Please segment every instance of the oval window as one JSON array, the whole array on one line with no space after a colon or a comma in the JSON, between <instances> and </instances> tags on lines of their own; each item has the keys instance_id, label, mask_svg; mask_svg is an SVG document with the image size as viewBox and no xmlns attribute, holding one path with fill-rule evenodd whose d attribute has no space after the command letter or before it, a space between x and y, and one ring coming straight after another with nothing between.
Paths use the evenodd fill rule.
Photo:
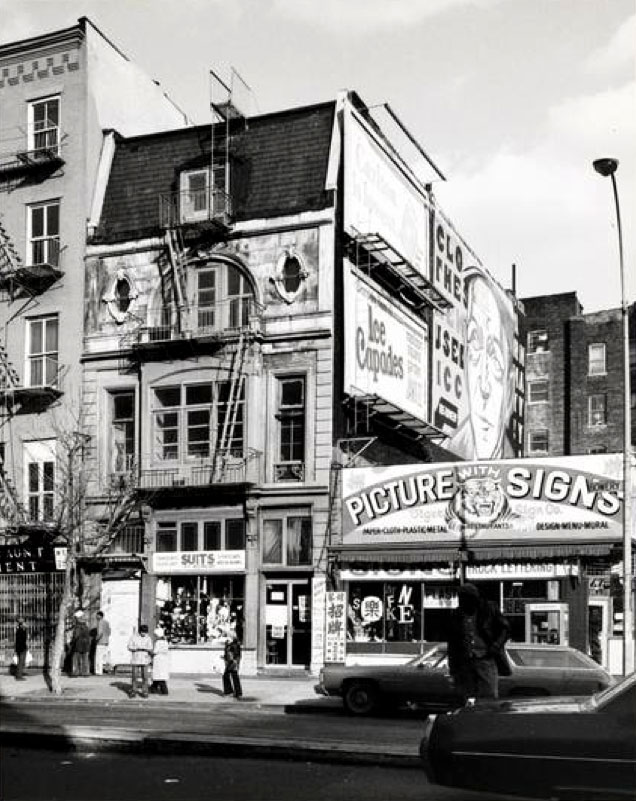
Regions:
<instances>
[{"instance_id":1,"label":"oval window","mask_svg":"<svg viewBox=\"0 0 636 801\"><path fill-rule=\"evenodd\" d=\"M288 255L284 263L282 270L282 279L285 291L290 295L295 295L298 291L300 287L303 273L301 265L297 257L292 255Z\"/></svg>"},{"instance_id":2,"label":"oval window","mask_svg":"<svg viewBox=\"0 0 636 801\"><path fill-rule=\"evenodd\" d=\"M118 312L125 313L127 312L131 302L131 288L128 280L124 278L118 278L115 289L115 299Z\"/></svg>"}]
</instances>

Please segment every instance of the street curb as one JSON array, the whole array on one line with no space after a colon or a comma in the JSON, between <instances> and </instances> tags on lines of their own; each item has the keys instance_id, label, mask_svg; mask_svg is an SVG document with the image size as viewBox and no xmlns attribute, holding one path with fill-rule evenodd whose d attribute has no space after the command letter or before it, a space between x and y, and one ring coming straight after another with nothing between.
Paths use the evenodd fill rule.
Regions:
<instances>
[{"instance_id":1,"label":"street curb","mask_svg":"<svg viewBox=\"0 0 636 801\"><path fill-rule=\"evenodd\" d=\"M229 737L218 738L213 735L142 733L120 728L98 729L91 727L69 726L62 732L48 732L36 727L4 728L0 731L0 745L4 747L22 747L82 751L93 750L162 755L192 755L220 757L257 757L295 761L325 762L334 764L379 765L384 767L415 768L422 770L422 762L417 754L410 755L386 745L382 750L369 744L327 744L308 741L261 738Z\"/></svg>"}]
</instances>

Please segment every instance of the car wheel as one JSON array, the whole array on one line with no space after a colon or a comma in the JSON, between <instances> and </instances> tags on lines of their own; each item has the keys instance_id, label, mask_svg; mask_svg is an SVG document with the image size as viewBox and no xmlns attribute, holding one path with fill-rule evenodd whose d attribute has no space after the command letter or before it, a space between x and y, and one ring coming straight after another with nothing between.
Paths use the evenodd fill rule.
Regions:
<instances>
[{"instance_id":1,"label":"car wheel","mask_svg":"<svg viewBox=\"0 0 636 801\"><path fill-rule=\"evenodd\" d=\"M346 688L343 699L345 708L352 714L357 715L368 715L377 707L378 695L377 690L374 685L366 682L352 682Z\"/></svg>"}]
</instances>

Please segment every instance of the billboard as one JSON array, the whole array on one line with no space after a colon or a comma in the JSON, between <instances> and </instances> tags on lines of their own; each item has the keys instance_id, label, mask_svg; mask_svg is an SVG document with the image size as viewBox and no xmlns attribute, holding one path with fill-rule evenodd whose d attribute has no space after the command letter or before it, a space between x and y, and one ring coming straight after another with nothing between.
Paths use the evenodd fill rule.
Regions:
<instances>
[{"instance_id":1,"label":"billboard","mask_svg":"<svg viewBox=\"0 0 636 801\"><path fill-rule=\"evenodd\" d=\"M428 236L429 218L428 203L424 194L420 192L397 163L389 154L384 142L350 105L346 103L344 113L344 229L352 236L358 234L379 234L423 275L429 279L429 259Z\"/></svg>"},{"instance_id":2,"label":"billboard","mask_svg":"<svg viewBox=\"0 0 636 801\"><path fill-rule=\"evenodd\" d=\"M432 423L447 436L443 446L465 459L489 459L510 457L516 455L511 433L510 420L514 410L516 375L513 361L516 345L517 316L512 301L480 264L443 215L435 210L432 228L432 279L436 288L451 305L445 313L435 312L433 318L432 345L433 352L432 375Z\"/></svg>"},{"instance_id":3,"label":"billboard","mask_svg":"<svg viewBox=\"0 0 636 801\"><path fill-rule=\"evenodd\" d=\"M428 329L423 321L411 317L399 309L394 302L368 282L345 261L344 266L344 302L346 311L344 329L344 391L351 396L376 395L423 421L428 422Z\"/></svg>"},{"instance_id":4,"label":"billboard","mask_svg":"<svg viewBox=\"0 0 636 801\"><path fill-rule=\"evenodd\" d=\"M587 542L617 542L622 540L622 454L594 455L523 460L402 465L346 469L342 471L343 544L352 545L402 544L435 545L465 541L467 545L481 541L523 544L529 541L568 543Z\"/></svg>"}]
</instances>

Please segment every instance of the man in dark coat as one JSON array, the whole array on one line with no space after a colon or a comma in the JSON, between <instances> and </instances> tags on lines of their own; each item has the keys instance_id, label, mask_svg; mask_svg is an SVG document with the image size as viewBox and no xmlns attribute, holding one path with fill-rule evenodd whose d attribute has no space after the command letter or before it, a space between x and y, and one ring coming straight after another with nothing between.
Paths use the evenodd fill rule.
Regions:
<instances>
[{"instance_id":1,"label":"man in dark coat","mask_svg":"<svg viewBox=\"0 0 636 801\"><path fill-rule=\"evenodd\" d=\"M83 610L79 610L74 613L75 621L71 643L71 647L73 658L73 676L89 676L89 655L91 644L90 633Z\"/></svg>"},{"instance_id":2,"label":"man in dark coat","mask_svg":"<svg viewBox=\"0 0 636 801\"><path fill-rule=\"evenodd\" d=\"M464 700L473 699L498 697L498 679L501 662L506 660L504 646L509 634L509 623L495 604L481 597L477 587L472 584L463 584L458 591L458 607L452 611L448 640L448 657L450 674L458 691Z\"/></svg>"},{"instance_id":3,"label":"man in dark coat","mask_svg":"<svg viewBox=\"0 0 636 801\"><path fill-rule=\"evenodd\" d=\"M238 700L242 697L242 689L239 675L239 671L241 656L241 646L237 636L235 634L234 637L226 641L224 652L225 670L223 674L223 681L224 695L229 695L233 693L235 698Z\"/></svg>"},{"instance_id":4,"label":"man in dark coat","mask_svg":"<svg viewBox=\"0 0 636 801\"><path fill-rule=\"evenodd\" d=\"M16 680L27 680L24 675L26 664L26 658L28 649L27 638L27 632L23 621L20 617L17 621L15 637L15 653L17 657L17 662L15 676Z\"/></svg>"}]
</instances>

